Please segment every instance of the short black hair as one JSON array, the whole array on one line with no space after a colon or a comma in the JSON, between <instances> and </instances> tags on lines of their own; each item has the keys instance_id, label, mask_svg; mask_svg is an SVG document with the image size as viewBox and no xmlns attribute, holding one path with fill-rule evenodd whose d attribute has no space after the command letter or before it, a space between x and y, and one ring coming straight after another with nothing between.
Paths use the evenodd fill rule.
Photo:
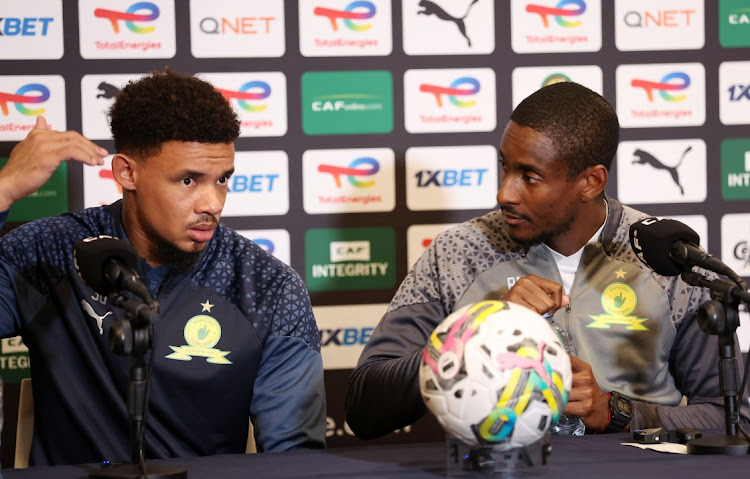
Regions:
<instances>
[{"instance_id":1,"label":"short black hair","mask_svg":"<svg viewBox=\"0 0 750 479\"><path fill-rule=\"evenodd\" d=\"M168 68L162 71L155 71L139 79L129 82L116 97L115 101L109 111L110 124L116 151L132 155L138 159L144 159L159 153L163 143L170 141L209 143L232 143L239 135L239 123L236 114L226 99L209 83L193 76L175 72Z\"/></svg>"},{"instance_id":2,"label":"short black hair","mask_svg":"<svg viewBox=\"0 0 750 479\"><path fill-rule=\"evenodd\" d=\"M512 112L510 119L519 126L528 127L547 136L553 143L561 160L568 165L568 178L572 179L588 167L600 164L609 170L617 150L619 139L619 124L616 112L604 97L579 84L570 82L560 82L543 87L523 100Z\"/></svg>"}]
</instances>

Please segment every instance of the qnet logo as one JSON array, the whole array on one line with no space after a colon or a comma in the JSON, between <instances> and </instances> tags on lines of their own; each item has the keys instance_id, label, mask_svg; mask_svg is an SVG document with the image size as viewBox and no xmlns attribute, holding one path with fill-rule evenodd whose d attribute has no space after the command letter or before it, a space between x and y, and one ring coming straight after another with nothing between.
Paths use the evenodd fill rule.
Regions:
<instances>
[{"instance_id":1,"label":"qnet logo","mask_svg":"<svg viewBox=\"0 0 750 479\"><path fill-rule=\"evenodd\" d=\"M601 16L601 0L511 0L511 39L513 50L517 53L533 53L554 52L599 51L602 45Z\"/></svg>"},{"instance_id":2,"label":"qnet logo","mask_svg":"<svg viewBox=\"0 0 750 479\"><path fill-rule=\"evenodd\" d=\"M234 108L240 121L241 130L240 137L282 136L286 134L287 126L286 78L284 74L279 72L248 72L244 73L201 73L201 77L215 86L216 90L220 92Z\"/></svg>"},{"instance_id":3,"label":"qnet logo","mask_svg":"<svg viewBox=\"0 0 750 479\"><path fill-rule=\"evenodd\" d=\"M305 152L302 159L303 169L303 199L305 211L310 214L392 211L395 206L395 155L392 149L385 148L366 149L310 150Z\"/></svg>"},{"instance_id":4,"label":"qnet logo","mask_svg":"<svg viewBox=\"0 0 750 479\"><path fill-rule=\"evenodd\" d=\"M303 56L365 56L388 55L392 50L392 35L391 4L390 0L355 1L345 0L316 0L312 2L299 2L300 40L300 50Z\"/></svg>"},{"instance_id":5,"label":"qnet logo","mask_svg":"<svg viewBox=\"0 0 750 479\"><path fill-rule=\"evenodd\" d=\"M284 55L286 46L284 0L249 1L245 0L223 0L219 2L212 0L190 0L190 38L192 55L197 58L233 58L280 57Z\"/></svg>"},{"instance_id":6,"label":"qnet logo","mask_svg":"<svg viewBox=\"0 0 750 479\"><path fill-rule=\"evenodd\" d=\"M579 27L582 23L580 17L586 10L586 3L582 0L561 0L553 7L546 6L532 3L526 5L526 12L539 15L545 28L549 28L549 17L551 16L557 24L564 28Z\"/></svg>"},{"instance_id":7,"label":"qnet logo","mask_svg":"<svg viewBox=\"0 0 750 479\"><path fill-rule=\"evenodd\" d=\"M343 10L324 7L317 7L313 10L314 15L328 18L331 24L333 31L338 31L338 19L343 20L343 24L352 31L365 31L371 29L373 24L365 22L356 22L359 20L366 20L374 17L377 10L374 4L368 1L355 1L347 5Z\"/></svg>"},{"instance_id":8,"label":"qnet logo","mask_svg":"<svg viewBox=\"0 0 750 479\"><path fill-rule=\"evenodd\" d=\"M113 30L116 34L120 33L120 20L132 32L138 34L152 33L156 27L150 24L159 17L159 10L158 6L150 2L138 2L133 4L125 11L121 11L99 8L94 10L94 17L109 20ZM145 23L146 25L140 27L138 23Z\"/></svg>"},{"instance_id":9,"label":"qnet logo","mask_svg":"<svg viewBox=\"0 0 750 479\"><path fill-rule=\"evenodd\" d=\"M703 48L705 41L705 11L704 0L660 0L656 2L652 0L615 0L615 42L619 51L681 50L698 49Z\"/></svg>"},{"instance_id":10,"label":"qnet logo","mask_svg":"<svg viewBox=\"0 0 750 479\"><path fill-rule=\"evenodd\" d=\"M426 83L421 84L419 87L420 92L428 93L434 95L438 107L442 107L442 96L447 95L449 101L454 105L461 108L474 106L477 100L462 101L457 98L462 97L473 97L480 91L480 84L474 77L462 77L455 80L447 87Z\"/></svg>"},{"instance_id":11,"label":"qnet logo","mask_svg":"<svg viewBox=\"0 0 750 479\"><path fill-rule=\"evenodd\" d=\"M138 2L118 0L110 0L105 3L95 0L79 0L79 35L81 56L86 59L113 58L172 58L176 51L174 0L155 0L148 2Z\"/></svg>"},{"instance_id":12,"label":"qnet logo","mask_svg":"<svg viewBox=\"0 0 750 479\"><path fill-rule=\"evenodd\" d=\"M693 126L702 125L705 121L705 69L701 63L682 63L680 64L655 64L621 65L617 68L616 75L617 84L616 93L617 113L622 127L648 127Z\"/></svg>"},{"instance_id":13,"label":"qnet logo","mask_svg":"<svg viewBox=\"0 0 750 479\"><path fill-rule=\"evenodd\" d=\"M35 124L37 115L44 115L50 128L57 130L66 130L65 93L65 83L61 76L53 75L17 76L9 75L0 77L0 141L16 141L24 139Z\"/></svg>"}]
</instances>

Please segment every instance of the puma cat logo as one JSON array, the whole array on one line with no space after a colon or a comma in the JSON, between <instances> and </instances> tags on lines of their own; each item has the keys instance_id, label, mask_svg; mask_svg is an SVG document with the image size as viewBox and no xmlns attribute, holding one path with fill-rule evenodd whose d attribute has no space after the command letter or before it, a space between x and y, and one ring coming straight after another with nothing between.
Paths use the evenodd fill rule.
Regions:
<instances>
[{"instance_id":1,"label":"puma cat logo","mask_svg":"<svg viewBox=\"0 0 750 479\"><path fill-rule=\"evenodd\" d=\"M98 88L101 92L95 97L97 98L113 99L116 95L120 93L120 89L115 86L105 82L101 82L98 86Z\"/></svg>"},{"instance_id":2,"label":"puma cat logo","mask_svg":"<svg viewBox=\"0 0 750 479\"><path fill-rule=\"evenodd\" d=\"M96 320L100 335L103 335L103 319L107 317L108 315L113 314L111 311L107 312L105 315L101 316L98 315L90 304L84 300L81 300L81 305L85 312L89 315Z\"/></svg>"},{"instance_id":3,"label":"puma cat logo","mask_svg":"<svg viewBox=\"0 0 750 479\"><path fill-rule=\"evenodd\" d=\"M463 17L454 17L448 13L441 7L433 2L428 0L421 0L419 6L424 9L417 12L418 15L422 14L427 16L434 15L441 20L448 21L455 23L461 33L467 41L470 48L471 46L471 41L466 32L465 20L474 4L480 0L473 0Z\"/></svg>"},{"instance_id":4,"label":"puma cat logo","mask_svg":"<svg viewBox=\"0 0 750 479\"><path fill-rule=\"evenodd\" d=\"M646 164L656 169L662 169L670 173L672 179L679 188L682 196L684 193L684 189L679 180L679 175L677 169L681 164L685 156L693 148L689 145L683 153L677 165L671 167L666 165L651 154L640 149L636 149L633 154L637 158L632 161L632 164Z\"/></svg>"}]
</instances>

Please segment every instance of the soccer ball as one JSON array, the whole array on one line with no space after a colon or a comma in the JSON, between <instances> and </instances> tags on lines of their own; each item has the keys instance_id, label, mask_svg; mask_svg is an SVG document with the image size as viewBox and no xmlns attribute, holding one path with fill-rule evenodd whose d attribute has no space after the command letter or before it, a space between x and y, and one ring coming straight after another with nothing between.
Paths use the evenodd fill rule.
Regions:
<instances>
[{"instance_id":1,"label":"soccer ball","mask_svg":"<svg viewBox=\"0 0 750 479\"><path fill-rule=\"evenodd\" d=\"M572 381L570 359L557 335L542 316L530 309L513 303L494 301L485 301L464 307L448 316L433 332L423 352L419 374L420 390L425 403L449 435L470 447L494 447L505 450L532 444L541 438L552 424L558 421L566 405Z\"/></svg>"}]
</instances>

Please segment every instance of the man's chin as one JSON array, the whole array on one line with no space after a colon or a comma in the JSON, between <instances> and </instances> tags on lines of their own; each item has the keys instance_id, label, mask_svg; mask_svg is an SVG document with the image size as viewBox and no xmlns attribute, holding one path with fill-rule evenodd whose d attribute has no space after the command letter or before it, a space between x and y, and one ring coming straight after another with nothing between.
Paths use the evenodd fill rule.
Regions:
<instances>
[{"instance_id":1,"label":"man's chin","mask_svg":"<svg viewBox=\"0 0 750 479\"><path fill-rule=\"evenodd\" d=\"M157 248L157 253L161 262L170 265L172 269L178 272L187 272L193 267L198 260L201 252L205 247L207 243L199 243L190 241L187 245L187 249L183 249L178 245L163 238L156 238L155 241Z\"/></svg>"}]
</instances>

